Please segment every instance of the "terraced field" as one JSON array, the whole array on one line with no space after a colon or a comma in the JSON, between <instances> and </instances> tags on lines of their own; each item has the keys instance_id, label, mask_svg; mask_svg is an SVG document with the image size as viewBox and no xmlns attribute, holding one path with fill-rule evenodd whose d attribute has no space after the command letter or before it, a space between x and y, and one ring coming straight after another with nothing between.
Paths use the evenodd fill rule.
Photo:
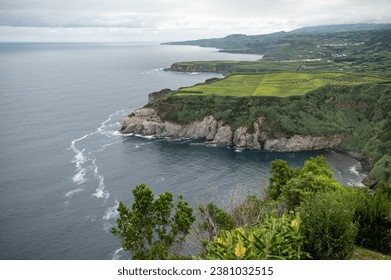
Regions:
<instances>
[{"instance_id":1,"label":"terraced field","mask_svg":"<svg viewBox=\"0 0 391 280\"><path fill-rule=\"evenodd\" d=\"M295 95L302 95L308 92L329 84L336 85L356 85L368 83L391 83L390 79L372 76L366 76L355 74L349 74L333 72L317 73L306 73L282 72L280 73L242 74L234 74L220 80L200 84L190 87L181 88L176 91L176 95L209 95L232 96L242 97L249 96L272 96L285 97Z\"/></svg>"}]
</instances>

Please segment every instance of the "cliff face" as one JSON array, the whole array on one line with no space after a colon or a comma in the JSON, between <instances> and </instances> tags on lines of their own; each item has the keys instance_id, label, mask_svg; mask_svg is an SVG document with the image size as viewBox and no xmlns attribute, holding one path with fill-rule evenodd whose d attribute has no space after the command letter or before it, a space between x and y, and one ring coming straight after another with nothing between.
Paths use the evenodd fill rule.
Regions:
<instances>
[{"instance_id":1,"label":"cliff face","mask_svg":"<svg viewBox=\"0 0 391 280\"><path fill-rule=\"evenodd\" d=\"M311 136L295 135L289 138L281 137L272 139L267 137L267 133L260 130L262 119L257 120L254 124L254 128L252 132L248 132L246 127L239 127L233 132L229 126L215 120L214 116L207 116L201 121L195 121L192 123L184 125L162 121L154 109L150 108L144 108L134 111L129 117L125 117L122 122L122 126L120 132L124 134L138 134L148 136L178 138L201 139L209 143L221 146L233 146L236 148L245 149L277 151L293 151L316 150L336 147L343 139L343 135L319 136Z\"/></svg>"}]
</instances>

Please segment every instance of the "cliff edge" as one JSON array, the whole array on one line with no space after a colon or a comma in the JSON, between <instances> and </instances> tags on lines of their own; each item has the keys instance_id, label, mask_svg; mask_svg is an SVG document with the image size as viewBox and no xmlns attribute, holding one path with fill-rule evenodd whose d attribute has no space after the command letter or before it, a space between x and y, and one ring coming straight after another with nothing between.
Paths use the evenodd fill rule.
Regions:
<instances>
[{"instance_id":1,"label":"cliff edge","mask_svg":"<svg viewBox=\"0 0 391 280\"><path fill-rule=\"evenodd\" d=\"M180 124L168 121L163 121L154 108L143 108L134 111L131 115L123 119L120 132L124 134L137 134L147 136L153 136L161 138L166 137L177 139L183 138L203 140L211 144L215 144L219 146L232 146L239 149L266 150L271 151L299 151L329 149L337 147L344 138L343 134L339 134L324 136L294 135L291 137L283 137L269 138L267 131L262 131L264 119L260 118L254 122L252 132L246 126L241 126L233 131L229 125L225 125L222 121L218 121L212 116L206 116L201 120L186 124Z\"/></svg>"},{"instance_id":2,"label":"cliff edge","mask_svg":"<svg viewBox=\"0 0 391 280\"><path fill-rule=\"evenodd\" d=\"M239 149L245 149L287 152L328 149L334 149L348 153L364 163L363 167L370 172L364 183L373 187L382 182L391 184L391 175L389 169L391 165L391 156L389 148L391 144L391 119L389 113L391 102L391 89L389 85L374 84L348 86L328 85L299 96L280 97L274 96L250 96L242 97L230 96L202 95L197 92L172 91L167 89L149 94L149 104L135 111L123 119L120 132L124 134L136 134L159 137L196 139L220 146L229 146Z\"/></svg>"}]
</instances>

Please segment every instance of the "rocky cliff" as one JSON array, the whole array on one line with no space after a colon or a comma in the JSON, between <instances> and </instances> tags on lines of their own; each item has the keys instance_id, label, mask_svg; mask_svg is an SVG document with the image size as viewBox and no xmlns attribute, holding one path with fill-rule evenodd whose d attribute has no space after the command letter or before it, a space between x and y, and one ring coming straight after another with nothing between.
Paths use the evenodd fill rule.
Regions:
<instances>
[{"instance_id":1,"label":"rocky cliff","mask_svg":"<svg viewBox=\"0 0 391 280\"><path fill-rule=\"evenodd\" d=\"M148 136L178 138L200 139L209 143L221 146L232 146L236 148L245 149L277 151L294 151L317 150L336 147L343 139L343 135L319 136L297 135L288 138L281 136L282 137L269 138L266 133L260 129L263 119L258 119L254 124L254 128L250 133L247 128L242 126L233 131L230 126L218 121L212 116L207 116L202 120L183 125L171 122L161 120L156 111L152 108L143 108L135 111L130 115L123 119L120 132L124 134L138 134Z\"/></svg>"}]
</instances>

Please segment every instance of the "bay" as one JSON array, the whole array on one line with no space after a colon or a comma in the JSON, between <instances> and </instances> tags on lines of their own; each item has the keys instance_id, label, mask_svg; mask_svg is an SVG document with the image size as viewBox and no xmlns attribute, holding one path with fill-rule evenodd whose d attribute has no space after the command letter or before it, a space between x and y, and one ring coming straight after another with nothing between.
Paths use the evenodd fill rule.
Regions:
<instances>
[{"instance_id":1,"label":"bay","mask_svg":"<svg viewBox=\"0 0 391 280\"><path fill-rule=\"evenodd\" d=\"M222 77L218 74L194 73L190 74L161 71L176 61L229 59L242 60L257 60L260 56L220 53L214 49L185 46L164 46L157 44L0 44L0 220L2 227L0 238L0 259L98 259L127 258L126 254L120 250L120 241L108 232L115 223L116 207L121 200L130 205L132 201L131 190L136 184L145 183L153 189L156 194L167 191L180 194L193 206L213 200L222 205L234 196L239 200L249 193L261 194L267 184L270 162L275 159L285 159L293 166L299 167L309 157L321 154L325 155L337 179L344 184L354 184L361 181L358 162L344 155L325 151L293 153L278 153L247 151L241 152L226 148L218 148L187 141L174 141L136 137L125 137L118 134L120 119L134 109L146 105L148 93L165 88L175 88L191 85L212 77Z\"/></svg>"}]
</instances>

